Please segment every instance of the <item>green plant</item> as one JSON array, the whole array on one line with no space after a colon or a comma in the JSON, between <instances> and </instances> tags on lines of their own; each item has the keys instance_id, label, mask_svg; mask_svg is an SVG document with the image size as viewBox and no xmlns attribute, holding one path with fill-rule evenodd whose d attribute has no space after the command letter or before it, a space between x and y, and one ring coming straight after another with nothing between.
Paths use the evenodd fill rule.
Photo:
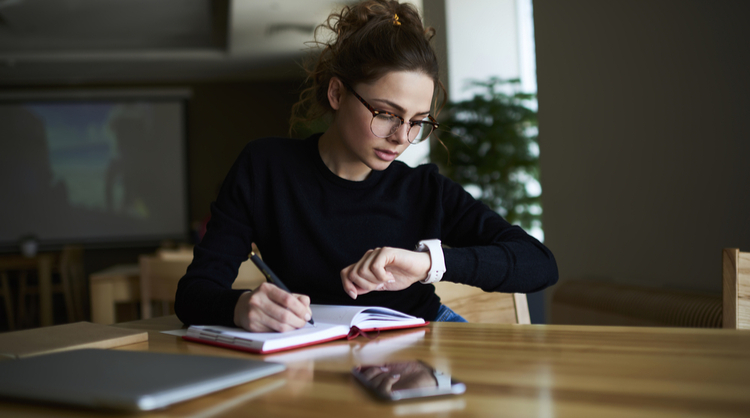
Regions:
<instances>
[{"instance_id":1,"label":"green plant","mask_svg":"<svg viewBox=\"0 0 750 418\"><path fill-rule=\"evenodd\" d=\"M541 225L540 195L530 193L527 186L531 178L538 181L537 113L525 104L528 100L534 99L536 95L519 92L520 84L519 80L504 80L497 78L491 78L487 81L471 83L477 92L472 99L454 103L448 103L441 114L439 136L446 148L434 142L431 147L431 160L439 165L443 174L462 185L479 199L505 217L509 222L520 225L526 229Z\"/></svg>"}]
</instances>

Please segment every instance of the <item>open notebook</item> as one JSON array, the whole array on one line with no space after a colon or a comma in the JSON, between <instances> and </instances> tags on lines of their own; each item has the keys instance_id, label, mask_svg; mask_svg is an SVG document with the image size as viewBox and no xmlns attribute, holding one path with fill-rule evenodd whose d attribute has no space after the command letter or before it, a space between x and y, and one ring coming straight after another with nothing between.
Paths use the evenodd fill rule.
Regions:
<instances>
[{"instance_id":1,"label":"open notebook","mask_svg":"<svg viewBox=\"0 0 750 418\"><path fill-rule=\"evenodd\" d=\"M428 323L424 319L405 314L392 309L381 307L342 306L338 305L318 305L312 304L311 308L315 326L307 324L303 328L282 333L273 332L269 333L249 332L239 328L216 326L190 326L184 339L190 341L205 343L255 353L268 353L291 349L330 341L347 337L353 331L361 331L368 332L424 326Z\"/></svg>"}]
</instances>

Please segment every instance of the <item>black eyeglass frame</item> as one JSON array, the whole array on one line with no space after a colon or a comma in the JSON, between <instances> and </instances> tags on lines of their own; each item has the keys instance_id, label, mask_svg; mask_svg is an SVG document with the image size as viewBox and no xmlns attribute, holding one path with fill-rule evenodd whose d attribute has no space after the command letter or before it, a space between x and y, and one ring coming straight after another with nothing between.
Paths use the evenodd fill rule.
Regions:
<instances>
[{"instance_id":1,"label":"black eyeglass frame","mask_svg":"<svg viewBox=\"0 0 750 418\"><path fill-rule=\"evenodd\" d=\"M390 112L375 109L350 86L347 84L343 84L347 89L352 92L357 99L372 113L373 117L370 124L371 132L376 136L380 138L387 138L394 134L406 121L400 116ZM435 130L439 127L439 123L435 120L433 116L428 114L427 116L430 121L409 121L409 128L407 132L407 139L410 144L418 143L427 138ZM372 123L376 117L381 114L383 114L397 118L402 122L392 133L387 136L381 136L375 133L372 128ZM409 134L412 127L416 125L420 125L420 131L425 123L432 125L433 128L431 132L423 138L415 142L409 138Z\"/></svg>"}]
</instances>

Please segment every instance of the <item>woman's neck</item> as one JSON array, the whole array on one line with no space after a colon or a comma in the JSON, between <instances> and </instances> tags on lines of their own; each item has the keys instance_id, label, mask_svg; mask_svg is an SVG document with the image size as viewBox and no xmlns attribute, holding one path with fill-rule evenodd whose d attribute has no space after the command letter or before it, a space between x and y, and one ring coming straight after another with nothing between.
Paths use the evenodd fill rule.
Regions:
<instances>
[{"instance_id":1,"label":"woman's neck","mask_svg":"<svg viewBox=\"0 0 750 418\"><path fill-rule=\"evenodd\" d=\"M336 129L334 124L320 136L318 143L318 150L324 163L331 172L345 180L356 181L364 181L370 174L373 170L366 165L353 153L349 150L341 139L340 135Z\"/></svg>"}]
</instances>

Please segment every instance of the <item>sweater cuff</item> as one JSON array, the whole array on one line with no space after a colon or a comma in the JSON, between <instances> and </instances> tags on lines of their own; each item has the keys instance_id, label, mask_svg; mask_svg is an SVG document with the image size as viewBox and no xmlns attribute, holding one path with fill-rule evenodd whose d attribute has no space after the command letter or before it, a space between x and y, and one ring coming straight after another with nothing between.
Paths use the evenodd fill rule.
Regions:
<instances>
[{"instance_id":1,"label":"sweater cuff","mask_svg":"<svg viewBox=\"0 0 750 418\"><path fill-rule=\"evenodd\" d=\"M446 271L442 280L451 282L471 285L471 278L477 275L476 265L472 262L476 257L471 250L464 248L455 248L443 247L443 251Z\"/></svg>"},{"instance_id":2,"label":"sweater cuff","mask_svg":"<svg viewBox=\"0 0 750 418\"><path fill-rule=\"evenodd\" d=\"M248 289L232 289L224 294L220 298L219 303L222 308L221 312L222 312L220 320L223 325L232 327L236 327L234 320L234 311L239 298L241 294L248 291Z\"/></svg>"}]
</instances>

